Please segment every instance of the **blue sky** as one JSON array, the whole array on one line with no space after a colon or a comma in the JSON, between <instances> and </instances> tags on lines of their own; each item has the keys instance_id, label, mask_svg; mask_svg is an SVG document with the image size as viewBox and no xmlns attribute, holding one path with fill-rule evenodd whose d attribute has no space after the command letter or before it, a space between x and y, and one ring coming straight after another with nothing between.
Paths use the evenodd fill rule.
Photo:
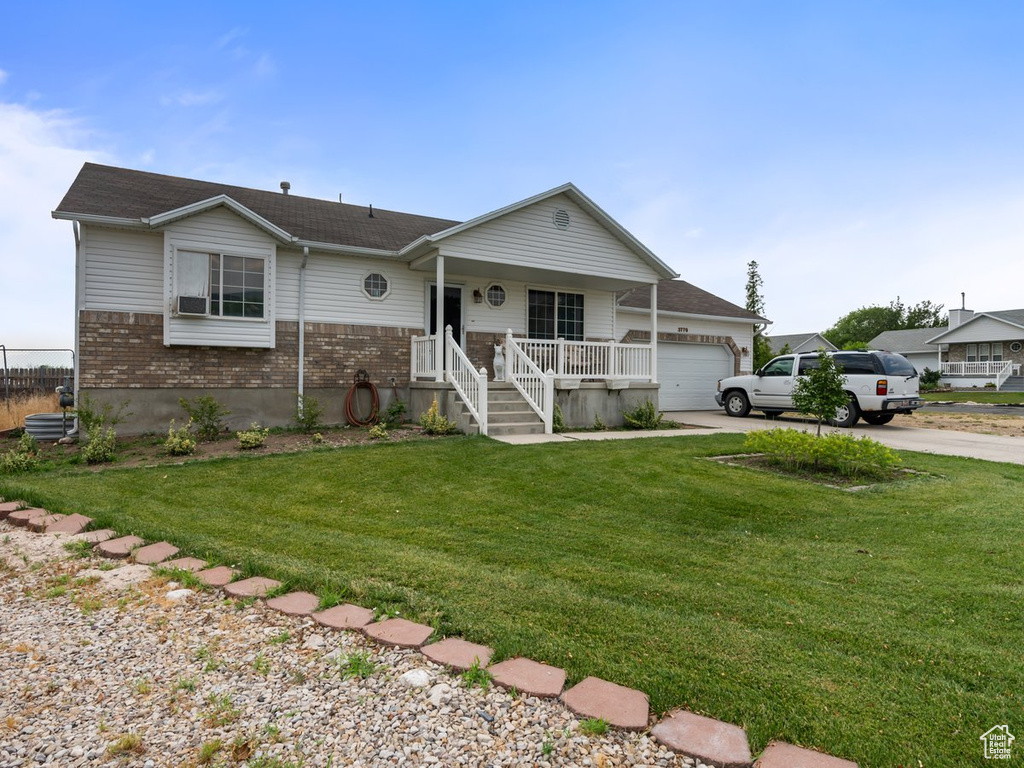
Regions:
<instances>
[{"instance_id":1,"label":"blue sky","mask_svg":"<svg viewBox=\"0 0 1024 768\"><path fill-rule=\"evenodd\" d=\"M742 305L747 261L759 261L768 316L779 334L823 330L843 314L864 305L925 300L958 307L962 290L974 310L1024 307L1024 46L1024 5L1019 3L563 2L523 0L513 3L446 2L336 3L94 3L4 3L0 51L0 345L69 347L73 332L73 248L71 226L49 216L86 160L273 190L285 178L298 194L465 220L571 180L689 281Z\"/></svg>"}]
</instances>

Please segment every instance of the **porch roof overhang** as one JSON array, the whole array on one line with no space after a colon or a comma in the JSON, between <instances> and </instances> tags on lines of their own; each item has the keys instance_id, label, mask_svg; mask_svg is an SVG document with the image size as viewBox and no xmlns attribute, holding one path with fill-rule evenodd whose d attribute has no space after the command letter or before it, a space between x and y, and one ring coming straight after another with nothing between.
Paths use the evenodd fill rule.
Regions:
<instances>
[{"instance_id":1,"label":"porch roof overhang","mask_svg":"<svg viewBox=\"0 0 1024 768\"><path fill-rule=\"evenodd\" d=\"M525 266L520 264L479 258L468 258L463 254L453 255L445 253L443 249L435 249L409 262L409 268L414 271L435 272L438 255L444 256L445 274L474 277L491 282L506 280L550 286L562 286L581 289L618 291L639 286L637 281L605 276ZM656 284L658 280L651 280L649 284Z\"/></svg>"}]
</instances>

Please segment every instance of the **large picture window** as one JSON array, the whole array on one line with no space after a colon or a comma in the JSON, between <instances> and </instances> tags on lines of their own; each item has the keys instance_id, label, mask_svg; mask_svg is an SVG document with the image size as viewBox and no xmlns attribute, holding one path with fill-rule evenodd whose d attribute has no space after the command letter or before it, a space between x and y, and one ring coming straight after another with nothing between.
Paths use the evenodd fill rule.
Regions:
<instances>
[{"instance_id":1,"label":"large picture window","mask_svg":"<svg viewBox=\"0 0 1024 768\"><path fill-rule=\"evenodd\" d=\"M528 289L528 338L548 339L563 338L567 340L584 341L584 294Z\"/></svg>"},{"instance_id":2,"label":"large picture window","mask_svg":"<svg viewBox=\"0 0 1024 768\"><path fill-rule=\"evenodd\" d=\"M217 254L210 254L211 315L226 317L264 318L264 260L259 258L245 257Z\"/></svg>"}]
</instances>

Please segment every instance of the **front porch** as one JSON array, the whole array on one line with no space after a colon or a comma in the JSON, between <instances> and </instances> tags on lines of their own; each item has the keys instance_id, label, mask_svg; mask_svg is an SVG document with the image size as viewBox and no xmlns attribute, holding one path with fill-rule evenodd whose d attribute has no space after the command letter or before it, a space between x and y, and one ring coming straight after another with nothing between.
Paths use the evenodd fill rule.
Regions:
<instances>
[{"instance_id":1,"label":"front porch","mask_svg":"<svg viewBox=\"0 0 1024 768\"><path fill-rule=\"evenodd\" d=\"M964 361L956 362L942 361L941 365L942 381L955 387L969 387L994 385L997 390L1001 390L1010 378L1021 376L1021 365L1012 361Z\"/></svg>"},{"instance_id":2,"label":"front porch","mask_svg":"<svg viewBox=\"0 0 1024 768\"><path fill-rule=\"evenodd\" d=\"M500 430L510 408L507 396L502 397L502 415L492 414L495 389L512 390L530 415L518 423L524 424L536 418L537 428L529 431L553 432L554 408L557 404L569 423L587 427L598 418L610 426L621 424L621 411L631 409L648 398L657 403L655 348L649 344L635 344L518 338L508 329L492 364L493 376L485 365L477 368L454 338L450 325L441 339L436 335L413 337L411 341L411 397L418 391L451 391L452 396L446 407L449 418L464 417L463 430L475 428L486 436L493 427ZM622 398L622 392L631 389L631 393Z\"/></svg>"}]
</instances>

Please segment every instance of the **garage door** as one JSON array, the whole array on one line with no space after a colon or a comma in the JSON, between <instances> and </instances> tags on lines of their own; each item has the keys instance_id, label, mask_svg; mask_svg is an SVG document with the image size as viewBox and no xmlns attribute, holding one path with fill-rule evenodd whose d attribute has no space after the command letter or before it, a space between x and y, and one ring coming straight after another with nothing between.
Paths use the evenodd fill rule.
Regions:
<instances>
[{"instance_id":1,"label":"garage door","mask_svg":"<svg viewBox=\"0 0 1024 768\"><path fill-rule=\"evenodd\" d=\"M660 382L659 404L662 411L690 410L706 410L718 408L714 399L718 379L733 375L733 355L725 346L662 342L658 345L658 378Z\"/></svg>"}]
</instances>

